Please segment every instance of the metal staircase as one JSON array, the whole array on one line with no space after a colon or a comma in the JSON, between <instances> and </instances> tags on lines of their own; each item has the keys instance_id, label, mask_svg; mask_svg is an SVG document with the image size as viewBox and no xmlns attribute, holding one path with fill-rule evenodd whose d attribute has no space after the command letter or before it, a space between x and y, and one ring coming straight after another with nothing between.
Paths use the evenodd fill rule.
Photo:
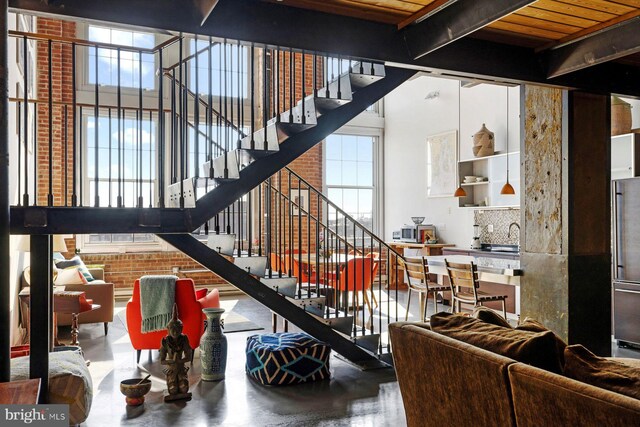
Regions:
<instances>
[{"instance_id":1,"label":"metal staircase","mask_svg":"<svg viewBox=\"0 0 640 427\"><path fill-rule=\"evenodd\" d=\"M290 175L284 184L281 170L415 74L413 70L394 68L372 62L211 38L195 55L184 57L186 37L174 37L151 50L74 40L48 40L49 47L59 44L71 52L72 68L77 69L76 52L94 50L132 51L132 58L153 54L157 65L155 94L149 95L141 87L128 89L125 97L119 83L109 96L116 103L102 104L100 80L95 75L94 104L81 104L76 98L75 72L70 75L73 99L53 102L52 86L38 99L12 97L20 114L18 150L20 204L11 208L12 231L17 234L86 233L153 233L311 335L329 343L335 351L361 366L379 366L388 359L389 342L380 338L385 333L381 313L365 315L365 303L360 304L357 294L383 304L382 288L397 255L342 211L342 219L363 234L359 251L355 240L331 225L322 210L340 211L314 189L315 212L290 197L294 188L311 190L301 178ZM346 258L350 252L383 254L380 260L367 261L366 265L376 265L377 278L373 271L357 273L348 261L341 264L320 260L320 234L327 248ZM347 277L367 274L372 285L370 290L340 289ZM36 115L49 111L48 144L35 140L35 147L28 148L33 135L43 138ZM26 50L30 39L43 40L43 35L15 34ZM385 315L387 321L398 314L388 298ZM53 133L53 116L62 123L63 137ZM93 120L93 145L88 145L89 134L83 130ZM310 253L315 251L317 270L305 273L311 264ZM164 69L162 61L168 57L179 58L177 63ZM108 125L108 141L102 140L97 128ZM294 252L303 253L303 240L308 259L294 261ZM144 120L149 122L149 142L143 139ZM208 64L203 68L198 65L200 54L206 54ZM53 159L64 159L64 168L54 168ZM205 233L202 241L191 232L198 228ZM125 139L127 125L134 136L132 142ZM150 96L157 96L157 107L151 107ZM31 148L38 154L29 160L27 153ZM219 69L212 66L215 54L218 58ZM151 131L151 123L157 123L157 132ZM364 245L365 231L371 240ZM54 77L50 67L47 78Z\"/></svg>"}]
</instances>

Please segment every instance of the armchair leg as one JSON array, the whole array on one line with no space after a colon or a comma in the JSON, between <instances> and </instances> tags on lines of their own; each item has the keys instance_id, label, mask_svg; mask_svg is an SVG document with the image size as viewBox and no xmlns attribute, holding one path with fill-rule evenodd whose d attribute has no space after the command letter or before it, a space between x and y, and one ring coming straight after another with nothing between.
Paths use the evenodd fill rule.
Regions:
<instances>
[{"instance_id":1,"label":"armchair leg","mask_svg":"<svg viewBox=\"0 0 640 427\"><path fill-rule=\"evenodd\" d=\"M136 353L137 353L136 362L138 364L139 364L141 353L142 350L137 350Z\"/></svg>"},{"instance_id":2,"label":"armchair leg","mask_svg":"<svg viewBox=\"0 0 640 427\"><path fill-rule=\"evenodd\" d=\"M406 307L405 321L409 320L408 319L409 312L410 306L411 296L412 292L410 288L408 291L407 309Z\"/></svg>"},{"instance_id":3,"label":"armchair leg","mask_svg":"<svg viewBox=\"0 0 640 427\"><path fill-rule=\"evenodd\" d=\"M106 336L108 333L108 322L104 322L104 330Z\"/></svg>"}]
</instances>

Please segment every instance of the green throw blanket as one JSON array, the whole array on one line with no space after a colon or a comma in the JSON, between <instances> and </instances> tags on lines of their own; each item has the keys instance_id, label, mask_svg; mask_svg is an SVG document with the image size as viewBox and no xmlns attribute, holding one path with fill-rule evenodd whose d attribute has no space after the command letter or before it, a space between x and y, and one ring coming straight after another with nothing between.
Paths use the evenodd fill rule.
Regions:
<instances>
[{"instance_id":1,"label":"green throw blanket","mask_svg":"<svg viewBox=\"0 0 640 427\"><path fill-rule=\"evenodd\" d=\"M142 318L142 325L141 332L144 333L166 329L167 323L171 320L173 307L175 299L175 283L178 277L170 275L159 275L155 276L143 276L140 280L140 299Z\"/></svg>"}]
</instances>

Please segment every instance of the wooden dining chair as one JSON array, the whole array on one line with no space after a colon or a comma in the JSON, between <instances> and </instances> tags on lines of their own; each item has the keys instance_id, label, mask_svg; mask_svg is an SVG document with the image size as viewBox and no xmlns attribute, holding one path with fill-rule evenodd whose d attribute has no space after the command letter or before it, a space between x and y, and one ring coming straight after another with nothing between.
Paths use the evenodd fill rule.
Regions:
<instances>
[{"instance_id":1,"label":"wooden dining chair","mask_svg":"<svg viewBox=\"0 0 640 427\"><path fill-rule=\"evenodd\" d=\"M428 295L432 292L436 314L438 312L437 293L444 291L450 291L450 286L442 285L430 281L428 263L426 257L405 257L404 259L398 256L398 261L400 265L405 271L407 275L408 289L408 296L405 320L407 322L410 309L411 297L413 292L418 292L419 298L420 310L422 314L421 321L425 322L427 318Z\"/></svg>"},{"instance_id":2,"label":"wooden dining chair","mask_svg":"<svg viewBox=\"0 0 640 427\"><path fill-rule=\"evenodd\" d=\"M457 306L457 312L461 311L461 303L471 304L475 307L491 301L501 301L504 319L507 319L506 310L506 301L507 295L491 294L483 292L479 290L479 281L477 267L473 262L467 263L457 263L449 262L444 260L450 283L450 289L452 298L451 305L452 313Z\"/></svg>"}]
</instances>

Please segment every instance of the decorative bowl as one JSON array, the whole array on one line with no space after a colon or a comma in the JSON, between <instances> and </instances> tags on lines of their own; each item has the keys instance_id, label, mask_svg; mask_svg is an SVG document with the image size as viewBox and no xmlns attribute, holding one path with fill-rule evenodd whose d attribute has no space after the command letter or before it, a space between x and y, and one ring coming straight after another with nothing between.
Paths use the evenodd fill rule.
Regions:
<instances>
[{"instance_id":1,"label":"decorative bowl","mask_svg":"<svg viewBox=\"0 0 640 427\"><path fill-rule=\"evenodd\" d=\"M424 221L425 217L421 217L413 216L415 217L411 217L411 218L414 223L414 224L418 225L422 223Z\"/></svg>"},{"instance_id":2,"label":"decorative bowl","mask_svg":"<svg viewBox=\"0 0 640 427\"><path fill-rule=\"evenodd\" d=\"M144 396L150 391L151 387L151 380L147 379L140 382L143 379L139 378L130 379L124 380L120 382L120 390L122 394L126 396L126 402L128 405L135 406L141 405L145 400Z\"/></svg>"}]
</instances>

